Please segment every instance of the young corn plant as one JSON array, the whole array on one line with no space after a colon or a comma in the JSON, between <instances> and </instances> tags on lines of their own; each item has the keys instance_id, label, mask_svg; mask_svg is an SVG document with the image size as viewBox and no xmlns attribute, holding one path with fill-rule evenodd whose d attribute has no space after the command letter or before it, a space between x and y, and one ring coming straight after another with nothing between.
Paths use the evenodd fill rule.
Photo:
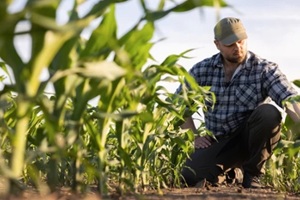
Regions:
<instances>
[{"instance_id":1,"label":"young corn plant","mask_svg":"<svg viewBox=\"0 0 300 200\"><path fill-rule=\"evenodd\" d=\"M300 130L300 124L295 124L288 115L285 120L283 129L282 138L275 150L271 158L267 163L266 168L267 182L278 190L293 193L300 193ZM287 100L286 104L296 101L300 102L300 97L298 96L291 99ZM294 84L298 87L300 87L300 81L295 79Z\"/></svg>"},{"instance_id":2,"label":"young corn plant","mask_svg":"<svg viewBox=\"0 0 300 200\"><path fill-rule=\"evenodd\" d=\"M159 64L148 65L148 61L153 58L150 53L155 27L155 22L173 12L185 12L197 7L212 6L217 2L219 6L227 6L223 1L201 1L186 0L165 9L165 0L160 2L157 10L153 11L147 7L146 1L140 1L145 15L127 32L118 38L115 11L116 4L127 1L113 0L98 1L81 17L77 11L84 1L73 0L68 20L65 24L57 24L58 9L62 4L62 0L27 0L21 10L14 13L9 12L11 1L5 0L0 2L0 49L1 67L7 77L11 80L1 91L1 129L0 173L9 184L6 193L17 193L28 185L35 185L43 194L63 186L68 186L77 191L84 191L90 184L97 185L99 191L103 196L115 188L120 192L152 188L158 189L179 183L181 166L192 149L193 133L182 131L178 125L183 118L187 106L192 112L197 109L196 105L202 106L211 96L207 90L199 87L183 68L176 65L178 59L184 57L187 52L177 55L168 56L165 61ZM185 84L184 77L192 90L184 89L182 96L170 93L158 83L163 80L174 81L173 76L180 78L174 82ZM18 37L26 37L30 40L28 60L23 57L15 44ZM101 20L88 39L82 39L82 32L96 19ZM52 88L51 92L45 93L47 87ZM40 79L45 72L48 77Z\"/></svg>"}]
</instances>

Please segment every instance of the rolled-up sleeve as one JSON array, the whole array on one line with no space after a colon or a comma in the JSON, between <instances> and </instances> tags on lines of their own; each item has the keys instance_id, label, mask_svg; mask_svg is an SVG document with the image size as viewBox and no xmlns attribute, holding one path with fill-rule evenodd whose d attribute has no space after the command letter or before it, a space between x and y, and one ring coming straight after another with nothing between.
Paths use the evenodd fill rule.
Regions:
<instances>
[{"instance_id":1,"label":"rolled-up sleeve","mask_svg":"<svg viewBox=\"0 0 300 200\"><path fill-rule=\"evenodd\" d=\"M270 96L274 102L280 106L281 107L283 107L282 102L284 100L292 96L298 95L298 93L291 83L287 78L281 71L276 64L273 63L273 64L266 66L264 74L264 87L267 92L268 96Z\"/></svg>"}]
</instances>

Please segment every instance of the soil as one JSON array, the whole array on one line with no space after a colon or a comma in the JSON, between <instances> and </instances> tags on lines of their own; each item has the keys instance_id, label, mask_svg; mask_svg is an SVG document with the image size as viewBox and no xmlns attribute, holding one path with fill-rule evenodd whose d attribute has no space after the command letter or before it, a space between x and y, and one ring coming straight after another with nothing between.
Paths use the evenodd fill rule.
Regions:
<instances>
[{"instance_id":1,"label":"soil","mask_svg":"<svg viewBox=\"0 0 300 200\"><path fill-rule=\"evenodd\" d=\"M300 199L300 194L296 194L280 193L269 188L265 189L244 189L238 186L221 186L217 187L195 188L182 188L166 189L159 191L148 191L138 195L131 194L120 196L116 195L112 195L105 197L101 197L97 192L92 190L83 196L83 195L74 194L67 189L62 189L58 192L53 193L48 195L41 196L32 190L33 191L27 191L18 197L12 197L14 196L0 198L2 200L6 199L11 200L163 200L192 200L207 199L211 200L218 199L227 200L236 199L253 200L259 199L282 200L280 199L289 200Z\"/></svg>"}]
</instances>

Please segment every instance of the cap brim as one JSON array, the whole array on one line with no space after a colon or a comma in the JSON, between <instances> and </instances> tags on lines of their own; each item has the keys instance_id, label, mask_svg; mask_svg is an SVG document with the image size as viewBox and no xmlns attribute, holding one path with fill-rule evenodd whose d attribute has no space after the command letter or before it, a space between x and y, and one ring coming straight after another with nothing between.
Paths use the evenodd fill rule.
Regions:
<instances>
[{"instance_id":1,"label":"cap brim","mask_svg":"<svg viewBox=\"0 0 300 200\"><path fill-rule=\"evenodd\" d=\"M230 45L240 40L241 40L247 39L247 35L246 32L243 32L239 33L231 34L231 35L227 37L222 40L220 40L221 43L225 45Z\"/></svg>"}]
</instances>

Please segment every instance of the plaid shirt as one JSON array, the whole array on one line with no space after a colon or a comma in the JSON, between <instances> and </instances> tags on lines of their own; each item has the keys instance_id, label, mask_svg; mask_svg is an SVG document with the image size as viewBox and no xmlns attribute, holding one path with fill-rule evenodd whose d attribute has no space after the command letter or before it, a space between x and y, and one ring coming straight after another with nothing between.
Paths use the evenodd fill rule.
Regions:
<instances>
[{"instance_id":1,"label":"plaid shirt","mask_svg":"<svg viewBox=\"0 0 300 200\"><path fill-rule=\"evenodd\" d=\"M245 120L257 106L269 97L282 108L282 101L288 97L298 94L297 93L285 76L279 69L277 64L273 63L261 58L249 51L245 63L240 66L240 70L236 72L230 83L225 85L225 78L221 54L219 53L196 64L191 68L189 72L195 79L200 86L211 86L210 90L216 94L216 104L214 105L214 109L210 109L205 113L205 122L207 129L211 131L216 135L221 135L230 133L237 129L241 122ZM179 93L181 89L181 85L176 92Z\"/></svg>"}]
</instances>

